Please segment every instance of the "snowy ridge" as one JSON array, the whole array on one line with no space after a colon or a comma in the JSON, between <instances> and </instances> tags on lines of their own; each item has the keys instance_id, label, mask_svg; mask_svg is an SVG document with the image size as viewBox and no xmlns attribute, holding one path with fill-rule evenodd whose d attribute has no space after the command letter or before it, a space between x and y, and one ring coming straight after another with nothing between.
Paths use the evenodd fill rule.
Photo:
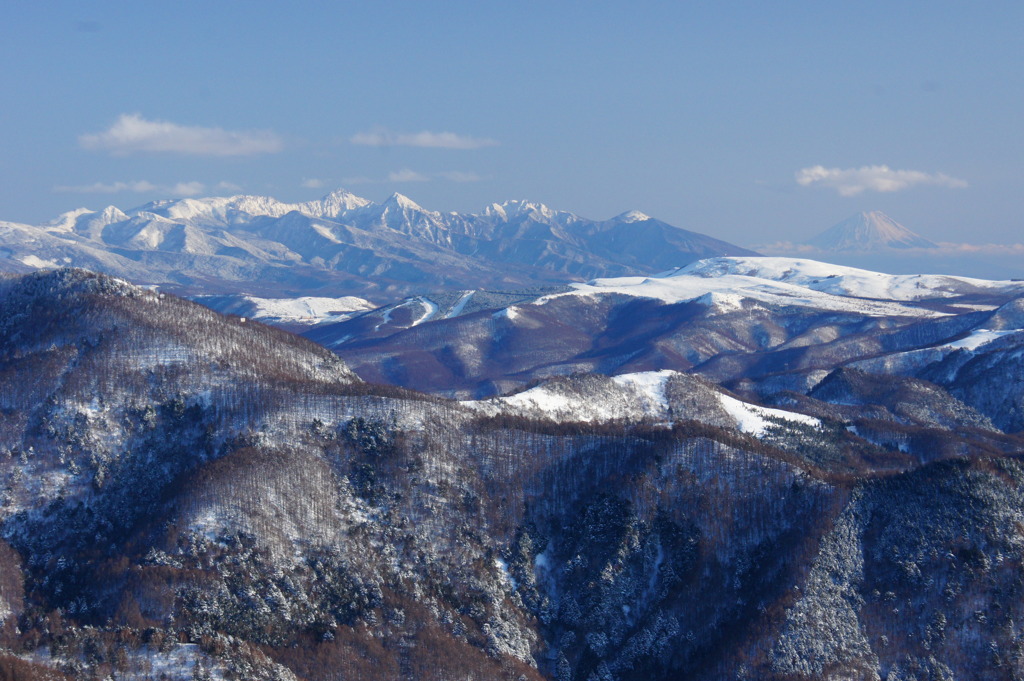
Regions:
<instances>
[{"instance_id":1,"label":"snowy ridge","mask_svg":"<svg viewBox=\"0 0 1024 681\"><path fill-rule=\"evenodd\" d=\"M981 347L1008 335L1023 333L1021 330L1003 330L975 329L967 337L944 344L942 347L954 349L961 349L973 351Z\"/></svg>"},{"instance_id":2,"label":"snowy ridge","mask_svg":"<svg viewBox=\"0 0 1024 681\"><path fill-rule=\"evenodd\" d=\"M226 225L236 222L244 221L245 217L281 217L291 212L296 212L311 217L335 217L347 211L355 210L369 206L372 202L342 190L337 190L318 200L300 203L286 203L267 196L238 195L230 197L190 198L154 202L128 212L129 217L144 213L150 213L171 219L189 222L205 222L212 221ZM76 217L88 212L83 209Z\"/></svg>"},{"instance_id":3,"label":"snowy ridge","mask_svg":"<svg viewBox=\"0 0 1024 681\"><path fill-rule=\"evenodd\" d=\"M533 304L543 304L557 297L569 295L600 295L614 293L659 300L668 304L694 301L724 311L741 309L743 299L776 306L797 306L877 317L941 317L949 314L909 304L917 301L950 298L978 292L1024 294L1024 282L992 281L941 275L891 275L829 264L811 260L775 257L721 257L701 260L682 268L651 277L626 277L595 279L585 284L573 284L573 291L548 295L535 300Z\"/></svg>"},{"instance_id":4,"label":"snowy ridge","mask_svg":"<svg viewBox=\"0 0 1024 681\"><path fill-rule=\"evenodd\" d=\"M512 395L478 401L463 401L462 405L489 415L505 413L564 422L604 422L647 419L663 423L671 422L675 413L678 418L717 422L710 412L704 413L673 404L667 393L668 382L676 378L686 378L681 373L670 370L622 374L603 381L598 377L591 377L583 385L556 379ZM727 415L732 424L743 432L758 437L765 436L778 420L815 427L822 425L819 419L799 413L752 404L727 395L712 387L717 404Z\"/></svg>"},{"instance_id":5,"label":"snowy ridge","mask_svg":"<svg viewBox=\"0 0 1024 681\"><path fill-rule=\"evenodd\" d=\"M951 297L968 293L990 291L1008 292L1018 291L1024 295L1024 282L986 280L959 276L919 274L911 275L893 275L806 259L778 257L724 257L701 260L674 272L670 276L688 275L713 278L729 275L739 275L787 283L834 295L900 301L912 301Z\"/></svg>"},{"instance_id":6,"label":"snowy ridge","mask_svg":"<svg viewBox=\"0 0 1024 681\"><path fill-rule=\"evenodd\" d=\"M610 379L594 376L588 385L581 386L556 379L512 395L484 400L461 402L464 406L489 415L507 413L559 421L607 422L616 420L649 418L664 422L668 416L669 403L665 393L666 382L678 372L666 370L619 375Z\"/></svg>"},{"instance_id":7,"label":"snowy ridge","mask_svg":"<svg viewBox=\"0 0 1024 681\"><path fill-rule=\"evenodd\" d=\"M703 300L707 305L722 303L731 308L739 307L737 297L780 307L794 306L880 317L944 316L945 313L909 306L894 302L852 298L823 292L801 286L754 276L726 274L713 278L692 275L684 271L661 277L624 277L592 280L586 284L573 284L574 292L552 294L538 299L533 304L544 304L557 297L575 295L582 296L616 294L654 299L669 304Z\"/></svg>"},{"instance_id":8,"label":"snowy ridge","mask_svg":"<svg viewBox=\"0 0 1024 681\"><path fill-rule=\"evenodd\" d=\"M347 319L357 313L376 309L375 305L364 299L351 296L337 298L308 296L304 297L275 299L252 296L242 296L240 300L249 304L250 308L246 316L254 319L282 323L298 323L311 324L330 323Z\"/></svg>"}]
</instances>

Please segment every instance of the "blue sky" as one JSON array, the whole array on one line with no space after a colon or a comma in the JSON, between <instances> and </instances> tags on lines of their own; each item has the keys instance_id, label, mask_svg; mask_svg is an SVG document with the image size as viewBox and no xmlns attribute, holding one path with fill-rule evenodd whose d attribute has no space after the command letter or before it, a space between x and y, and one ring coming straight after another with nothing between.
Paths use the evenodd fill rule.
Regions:
<instances>
[{"instance_id":1,"label":"blue sky","mask_svg":"<svg viewBox=\"0 0 1024 681\"><path fill-rule=\"evenodd\" d=\"M435 210L478 211L490 202L522 197L598 219L636 208L674 224L746 245L802 240L859 211L878 209L935 241L1022 242L1020 208L1024 187L1024 3L891 2L856 3L598 2L422 2L16 3L0 22L0 220L39 222L78 206L132 206L173 195L269 194L283 200L306 200L341 186L376 201L398 191Z\"/></svg>"}]
</instances>

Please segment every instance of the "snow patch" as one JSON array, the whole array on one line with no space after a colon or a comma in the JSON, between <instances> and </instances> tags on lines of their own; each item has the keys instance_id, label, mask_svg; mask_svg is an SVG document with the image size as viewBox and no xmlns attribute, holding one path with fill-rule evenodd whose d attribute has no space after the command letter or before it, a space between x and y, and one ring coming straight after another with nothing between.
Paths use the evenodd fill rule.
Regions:
<instances>
[{"instance_id":1,"label":"snow patch","mask_svg":"<svg viewBox=\"0 0 1024 681\"><path fill-rule=\"evenodd\" d=\"M421 296L416 299L424 308L423 314L416 320L410 326L416 326L433 318L439 311L438 305L429 299Z\"/></svg>"},{"instance_id":2,"label":"snow patch","mask_svg":"<svg viewBox=\"0 0 1024 681\"><path fill-rule=\"evenodd\" d=\"M739 429L743 432L758 437L763 437L769 428L775 425L768 420L770 418L781 419L793 422L816 427L821 425L820 419L802 414L771 408L763 407L747 403L723 394L718 394L720 403L727 413L737 421Z\"/></svg>"},{"instance_id":3,"label":"snow patch","mask_svg":"<svg viewBox=\"0 0 1024 681\"><path fill-rule=\"evenodd\" d=\"M550 414L561 412L571 412L580 404L577 396L557 393L552 391L546 385L542 385L507 397L499 398L499 401L510 407L531 411L538 411Z\"/></svg>"},{"instance_id":4,"label":"snow patch","mask_svg":"<svg viewBox=\"0 0 1024 681\"><path fill-rule=\"evenodd\" d=\"M945 344L941 347L956 349L962 349L973 351L984 345L1006 336L1021 333L1021 330L1001 330L997 331L984 329L976 329L965 338Z\"/></svg>"},{"instance_id":5,"label":"snow patch","mask_svg":"<svg viewBox=\"0 0 1024 681\"><path fill-rule=\"evenodd\" d=\"M497 319L505 318L513 322L520 314L516 307L516 306L511 306L498 311L492 314L492 318Z\"/></svg>"},{"instance_id":6,"label":"snow patch","mask_svg":"<svg viewBox=\"0 0 1024 681\"><path fill-rule=\"evenodd\" d=\"M336 238L329 228L322 224L312 223L312 227L315 232L332 243L337 244L344 243Z\"/></svg>"},{"instance_id":7,"label":"snow patch","mask_svg":"<svg viewBox=\"0 0 1024 681\"><path fill-rule=\"evenodd\" d=\"M743 309L742 303L743 299L740 295L718 292L712 292L700 297L694 302L707 306L710 311L721 313L729 312Z\"/></svg>"},{"instance_id":8,"label":"snow patch","mask_svg":"<svg viewBox=\"0 0 1024 681\"><path fill-rule=\"evenodd\" d=\"M53 260L48 260L40 258L34 255L25 255L18 258L22 263L30 267L42 269L53 269L61 267L61 265Z\"/></svg>"},{"instance_id":9,"label":"snow patch","mask_svg":"<svg viewBox=\"0 0 1024 681\"><path fill-rule=\"evenodd\" d=\"M256 309L249 315L255 319L265 319L286 322L298 322L314 324L337 322L345 320L357 313L375 309L375 305L364 299L352 296L334 298L305 296L306 297L274 299L244 295L244 299Z\"/></svg>"},{"instance_id":10,"label":"snow patch","mask_svg":"<svg viewBox=\"0 0 1024 681\"><path fill-rule=\"evenodd\" d=\"M462 314L464 309L475 293L472 289L464 292L460 299L444 317L446 319L457 317Z\"/></svg>"},{"instance_id":11,"label":"snow patch","mask_svg":"<svg viewBox=\"0 0 1024 681\"><path fill-rule=\"evenodd\" d=\"M631 387L644 396L652 403L668 410L669 405L665 390L667 382L677 372L670 370L657 371L633 373L616 376L611 379L618 385Z\"/></svg>"},{"instance_id":12,"label":"snow patch","mask_svg":"<svg viewBox=\"0 0 1024 681\"><path fill-rule=\"evenodd\" d=\"M509 586L512 591L516 591L518 588L518 583L510 573L507 562L503 559L498 557L494 559L494 564L498 569L502 577L502 581Z\"/></svg>"},{"instance_id":13,"label":"snow patch","mask_svg":"<svg viewBox=\"0 0 1024 681\"><path fill-rule=\"evenodd\" d=\"M616 218L621 222L630 223L647 221L652 219L651 217L637 210L633 210L622 214Z\"/></svg>"}]
</instances>

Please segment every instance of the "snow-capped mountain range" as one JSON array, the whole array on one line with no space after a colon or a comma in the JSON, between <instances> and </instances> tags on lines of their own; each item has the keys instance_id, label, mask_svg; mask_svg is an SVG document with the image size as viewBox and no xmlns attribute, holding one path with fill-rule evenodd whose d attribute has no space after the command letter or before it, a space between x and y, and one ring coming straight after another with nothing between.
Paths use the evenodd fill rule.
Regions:
<instances>
[{"instance_id":1,"label":"snow-capped mountain range","mask_svg":"<svg viewBox=\"0 0 1024 681\"><path fill-rule=\"evenodd\" d=\"M409 293L478 288L509 289L585 280L595 277L643 274L680 266L704 257L752 254L747 250L707 236L677 228L634 210L600 222L524 200L493 204L478 214L442 213L426 209L399 193L378 204L339 189L316 201L290 204L263 195L156 201L128 211L111 206L99 211L75 210L39 226L0 222L0 269L20 272L71 265L127 278L131 281L194 293L244 293L274 297L309 295L357 295L384 301Z\"/></svg>"}]
</instances>

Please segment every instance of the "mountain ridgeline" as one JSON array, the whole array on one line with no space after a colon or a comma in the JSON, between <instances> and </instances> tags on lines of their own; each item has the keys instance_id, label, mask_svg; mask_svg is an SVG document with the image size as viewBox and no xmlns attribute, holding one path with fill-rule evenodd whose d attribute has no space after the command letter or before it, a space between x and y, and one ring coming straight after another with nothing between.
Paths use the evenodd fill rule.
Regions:
<instances>
[{"instance_id":1,"label":"mountain ridgeline","mask_svg":"<svg viewBox=\"0 0 1024 681\"><path fill-rule=\"evenodd\" d=\"M563 321L606 325L604 347L628 344L615 319L643 320L649 343L703 347L686 372L619 361L618 376L562 372L513 395L461 402L361 380L338 356L301 337L102 275L64 269L0 279L0 670L7 678L246 679L772 679L1005 679L1024 673L1024 480L1018 392L981 389L989 373L1019 376L1020 301L1008 283L886 280L888 299L851 296L876 280L850 271L830 280L805 263L709 261L667 281L637 279L632 285L661 287L662 305L606 303L587 315L571 311L584 298L630 301L624 282L488 309L485 304L390 335L481 318L531 329ZM718 314L721 334L703 346L684 333L692 322L709 334ZM813 355L805 339L836 342L844 335L859 340ZM697 278L731 287L734 294L699 289ZM760 319L742 334L734 313ZM776 345L798 350L785 361L771 357Z\"/></svg>"},{"instance_id":2,"label":"mountain ridgeline","mask_svg":"<svg viewBox=\"0 0 1024 681\"><path fill-rule=\"evenodd\" d=\"M291 204L260 196L157 201L126 212L112 206L100 211L76 210L39 227L0 221L0 269L21 273L42 267L76 266L121 277L139 284L160 284L167 290L197 294L244 293L274 297L310 295L335 296L353 295L385 302L407 295L445 290L533 288L605 276L647 274L716 255L749 255L753 252L707 236L680 229L633 210L606 221L594 221L523 200L494 204L479 214L443 213L427 210L398 193L379 205L339 189L317 201Z\"/></svg>"}]
</instances>

